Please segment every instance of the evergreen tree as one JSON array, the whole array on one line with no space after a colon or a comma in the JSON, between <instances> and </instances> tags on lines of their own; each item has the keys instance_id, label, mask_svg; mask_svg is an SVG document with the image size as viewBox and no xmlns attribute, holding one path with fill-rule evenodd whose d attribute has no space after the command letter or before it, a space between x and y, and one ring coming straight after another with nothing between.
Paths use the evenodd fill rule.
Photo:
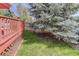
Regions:
<instances>
[{"instance_id":1,"label":"evergreen tree","mask_svg":"<svg viewBox=\"0 0 79 59\"><path fill-rule=\"evenodd\" d=\"M78 27L78 22L70 18L70 14L71 15L75 13L79 10L79 4L65 3L67 4L63 3L54 3L56 4L52 3L40 3L42 4L38 3L36 4L30 4L31 6L31 12L33 16L37 19L41 19L41 21L37 20L36 24L41 24L44 26L42 27L49 30L47 31L49 31L52 33L56 33L58 35L64 36L65 39L64 40L68 42L75 43L77 43L79 39L79 36L76 29L78 29L79 25ZM49 29L50 27L50 30Z\"/></svg>"}]
</instances>

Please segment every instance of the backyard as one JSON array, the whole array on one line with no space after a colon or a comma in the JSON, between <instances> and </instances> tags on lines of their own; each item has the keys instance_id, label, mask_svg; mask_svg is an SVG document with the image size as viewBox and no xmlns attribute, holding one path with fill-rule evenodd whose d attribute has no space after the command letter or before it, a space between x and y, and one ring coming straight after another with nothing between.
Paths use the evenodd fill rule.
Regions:
<instances>
[{"instance_id":1,"label":"backyard","mask_svg":"<svg viewBox=\"0 0 79 59\"><path fill-rule=\"evenodd\" d=\"M61 41L55 41L55 39L52 39L52 42L49 38L48 40L44 38L42 38L38 36L34 33L33 32L25 31L24 34L24 39L23 44L22 44L20 49L19 50L17 54L17 56L73 56L71 55L76 56L78 56L79 54L79 52L76 50L72 48L68 45L65 43Z\"/></svg>"},{"instance_id":2,"label":"backyard","mask_svg":"<svg viewBox=\"0 0 79 59\"><path fill-rule=\"evenodd\" d=\"M16 56L14 55L19 56L79 56L79 4L70 3L64 4L66 3L11 3L13 4L5 3L0 3L0 55L3 56Z\"/></svg>"}]
</instances>

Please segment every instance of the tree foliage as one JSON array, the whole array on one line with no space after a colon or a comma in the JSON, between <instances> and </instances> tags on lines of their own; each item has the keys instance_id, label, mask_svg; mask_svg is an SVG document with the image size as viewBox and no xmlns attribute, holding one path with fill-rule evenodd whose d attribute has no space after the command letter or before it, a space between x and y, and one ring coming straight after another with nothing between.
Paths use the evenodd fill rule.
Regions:
<instances>
[{"instance_id":1,"label":"tree foliage","mask_svg":"<svg viewBox=\"0 0 79 59\"><path fill-rule=\"evenodd\" d=\"M16 11L22 20L29 22L33 19L32 18L29 13L28 9L21 3L20 3L18 4L17 5L17 11Z\"/></svg>"},{"instance_id":2,"label":"tree foliage","mask_svg":"<svg viewBox=\"0 0 79 59\"><path fill-rule=\"evenodd\" d=\"M64 36L66 40L67 41L73 43L77 43L79 39L79 35L78 35L77 31L79 27L79 25L77 24L79 24L76 20L72 19L71 19L70 15L74 14L75 13L79 10L79 4L68 3L64 4L66 3L43 3L39 4L41 3L37 3L35 4L30 4L31 6L31 12L33 16L37 19L41 19L41 21L37 20L34 24L39 24L37 25L42 24L43 25L43 29L44 28L51 32L52 33L56 33L58 35Z\"/></svg>"}]
</instances>

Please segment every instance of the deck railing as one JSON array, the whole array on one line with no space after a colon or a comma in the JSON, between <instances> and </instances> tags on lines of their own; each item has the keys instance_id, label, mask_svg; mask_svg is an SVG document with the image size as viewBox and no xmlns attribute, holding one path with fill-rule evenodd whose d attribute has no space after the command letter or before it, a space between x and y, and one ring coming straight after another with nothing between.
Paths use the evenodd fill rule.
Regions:
<instances>
[{"instance_id":1,"label":"deck railing","mask_svg":"<svg viewBox=\"0 0 79 59\"><path fill-rule=\"evenodd\" d=\"M24 29L24 22L18 19L14 19L9 17L4 16L0 16L0 53L1 53L8 47L16 40L20 37L21 37Z\"/></svg>"}]
</instances>

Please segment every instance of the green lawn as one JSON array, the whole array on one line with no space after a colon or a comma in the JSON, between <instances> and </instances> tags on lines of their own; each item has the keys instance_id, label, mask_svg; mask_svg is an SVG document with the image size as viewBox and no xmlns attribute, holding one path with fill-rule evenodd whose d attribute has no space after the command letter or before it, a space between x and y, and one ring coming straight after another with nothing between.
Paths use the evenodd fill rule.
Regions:
<instances>
[{"instance_id":1,"label":"green lawn","mask_svg":"<svg viewBox=\"0 0 79 59\"><path fill-rule=\"evenodd\" d=\"M25 31L24 34L24 41L21 48L20 49L17 54L17 56L53 56L51 55L56 56L66 56L64 55L68 56L72 55L70 56L74 55L72 56L78 56L79 54L79 52L72 48L67 45L66 43L62 42L54 41L46 40L43 38L38 37L37 35L28 31Z\"/></svg>"}]
</instances>

